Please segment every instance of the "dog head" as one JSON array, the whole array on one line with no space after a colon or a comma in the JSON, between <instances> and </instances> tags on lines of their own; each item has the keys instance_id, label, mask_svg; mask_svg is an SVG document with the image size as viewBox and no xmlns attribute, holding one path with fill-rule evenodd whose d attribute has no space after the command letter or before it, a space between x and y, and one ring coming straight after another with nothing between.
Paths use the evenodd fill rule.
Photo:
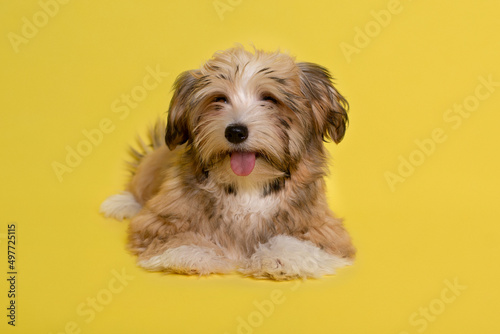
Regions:
<instances>
[{"instance_id":1,"label":"dog head","mask_svg":"<svg viewBox=\"0 0 500 334\"><path fill-rule=\"evenodd\" d=\"M174 94L170 105L165 140L171 151L177 146L186 143L204 170L217 173L220 181L230 183L236 180L264 181L289 176L305 155L317 151L323 152L323 140L331 139L338 144L345 134L347 119L347 102L332 85L331 76L325 68L311 63L297 62L287 54L256 51L252 53L239 47L217 53L198 70L184 72L178 77L174 86Z\"/></svg>"}]
</instances>

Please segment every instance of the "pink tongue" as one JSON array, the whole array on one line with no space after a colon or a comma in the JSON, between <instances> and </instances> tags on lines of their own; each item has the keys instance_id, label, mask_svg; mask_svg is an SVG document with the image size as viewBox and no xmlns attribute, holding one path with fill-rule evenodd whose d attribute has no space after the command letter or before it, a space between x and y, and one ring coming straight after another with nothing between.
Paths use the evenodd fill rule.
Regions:
<instances>
[{"instance_id":1,"label":"pink tongue","mask_svg":"<svg viewBox=\"0 0 500 334\"><path fill-rule=\"evenodd\" d=\"M233 152L231 155L230 163L232 171L239 176L247 176L254 170L256 157L255 153L239 152Z\"/></svg>"}]
</instances>

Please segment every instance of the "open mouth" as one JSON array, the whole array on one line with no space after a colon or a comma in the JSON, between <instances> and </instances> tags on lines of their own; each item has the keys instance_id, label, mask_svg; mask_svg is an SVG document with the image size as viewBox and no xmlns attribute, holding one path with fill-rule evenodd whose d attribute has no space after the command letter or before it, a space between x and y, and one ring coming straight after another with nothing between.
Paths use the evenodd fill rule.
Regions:
<instances>
[{"instance_id":1,"label":"open mouth","mask_svg":"<svg viewBox=\"0 0 500 334\"><path fill-rule=\"evenodd\" d=\"M256 156L257 158L257 153L253 152L249 152L233 151L230 155L230 165L232 170L236 175L241 176L248 176L253 170L255 166Z\"/></svg>"}]
</instances>

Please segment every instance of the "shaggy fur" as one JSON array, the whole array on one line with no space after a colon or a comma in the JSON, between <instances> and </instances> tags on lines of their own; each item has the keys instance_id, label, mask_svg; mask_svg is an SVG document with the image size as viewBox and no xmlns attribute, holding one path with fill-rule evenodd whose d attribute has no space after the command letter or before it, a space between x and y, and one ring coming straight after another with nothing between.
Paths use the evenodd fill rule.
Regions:
<instances>
[{"instance_id":1,"label":"shaggy fur","mask_svg":"<svg viewBox=\"0 0 500 334\"><path fill-rule=\"evenodd\" d=\"M193 274L225 273L237 269L248 275L279 280L333 274L335 268L351 263L355 250L341 220L335 217L326 203L324 177L327 171L327 154L323 142L329 138L338 143L343 139L347 121L347 102L333 86L329 72L319 65L295 61L291 56L282 53L250 52L238 47L217 53L199 69L182 73L176 81L165 131L161 123L151 130L152 150L143 144L142 152L135 151L136 162L133 176L124 194L112 196L102 206L103 213L118 218L132 218L129 229L129 248L138 258L138 264L149 270ZM158 139L164 135L165 143Z\"/></svg>"}]
</instances>

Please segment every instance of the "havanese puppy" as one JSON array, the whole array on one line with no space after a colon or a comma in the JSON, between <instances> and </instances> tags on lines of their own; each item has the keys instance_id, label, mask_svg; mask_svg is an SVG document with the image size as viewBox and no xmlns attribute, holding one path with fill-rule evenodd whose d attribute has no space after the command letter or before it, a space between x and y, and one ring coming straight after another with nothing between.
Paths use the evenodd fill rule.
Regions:
<instances>
[{"instance_id":1,"label":"havanese puppy","mask_svg":"<svg viewBox=\"0 0 500 334\"><path fill-rule=\"evenodd\" d=\"M321 276L335 273L335 269L351 263L356 252L341 220L335 217L327 204L324 178L327 171L327 152L323 142L329 138L338 144L343 138L348 118L346 101L333 86L329 72L324 68L313 63L297 62L287 54L258 51L250 52L237 47L217 53L199 69L184 72L176 80L168 114L166 129L159 123L150 131L151 146L143 145L143 150L134 152L137 162L126 192L108 198L100 208L106 215L119 219L130 218L128 249L138 256L138 265L148 270L200 275L237 271L256 277L280 280Z\"/></svg>"}]
</instances>

